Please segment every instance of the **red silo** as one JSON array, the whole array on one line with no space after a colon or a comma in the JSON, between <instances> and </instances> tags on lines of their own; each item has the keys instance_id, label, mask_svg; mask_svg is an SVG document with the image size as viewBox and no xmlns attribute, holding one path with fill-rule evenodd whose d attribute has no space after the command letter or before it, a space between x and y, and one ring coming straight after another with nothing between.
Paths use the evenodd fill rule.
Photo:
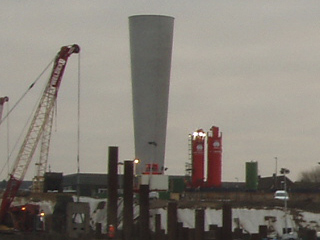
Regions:
<instances>
[{"instance_id":1,"label":"red silo","mask_svg":"<svg viewBox=\"0 0 320 240\"><path fill-rule=\"evenodd\" d=\"M208 152L207 157L208 157L207 166L207 187L221 187L222 164L222 135L221 131L219 134L219 128L214 126L213 125L207 135Z\"/></svg>"},{"instance_id":2,"label":"red silo","mask_svg":"<svg viewBox=\"0 0 320 240\"><path fill-rule=\"evenodd\" d=\"M192 187L199 187L203 186L204 180L204 159L205 153L204 149L205 143L205 136L206 136L205 132L201 129L200 129L193 133L192 138Z\"/></svg>"}]
</instances>

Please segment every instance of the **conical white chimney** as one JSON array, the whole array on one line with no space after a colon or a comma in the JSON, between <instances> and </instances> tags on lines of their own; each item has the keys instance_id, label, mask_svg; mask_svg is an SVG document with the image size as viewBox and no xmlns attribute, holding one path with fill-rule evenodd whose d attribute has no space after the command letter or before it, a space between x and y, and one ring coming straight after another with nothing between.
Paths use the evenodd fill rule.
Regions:
<instances>
[{"instance_id":1,"label":"conical white chimney","mask_svg":"<svg viewBox=\"0 0 320 240\"><path fill-rule=\"evenodd\" d=\"M169 88L172 50L173 36L173 27L174 17L155 15L138 15L129 17L131 65L132 88L135 149L135 157L140 159L140 163L136 168L136 173L139 174L143 172L147 164L157 164L160 172L164 166L167 120Z\"/></svg>"}]
</instances>

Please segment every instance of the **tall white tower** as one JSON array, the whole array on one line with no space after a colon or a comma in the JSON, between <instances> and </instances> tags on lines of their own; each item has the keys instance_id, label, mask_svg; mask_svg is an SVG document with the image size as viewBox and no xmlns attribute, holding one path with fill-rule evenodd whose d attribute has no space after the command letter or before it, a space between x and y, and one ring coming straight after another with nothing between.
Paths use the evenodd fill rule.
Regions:
<instances>
[{"instance_id":1,"label":"tall white tower","mask_svg":"<svg viewBox=\"0 0 320 240\"><path fill-rule=\"evenodd\" d=\"M130 44L131 58L132 93L133 101L133 111L135 146L135 157L140 159L141 163L137 165L136 172L138 175L144 171L147 164L158 164L160 169L164 167L166 136L168 105L169 87L170 77L173 35L173 27L174 17L155 15L138 15L129 17Z\"/></svg>"}]
</instances>

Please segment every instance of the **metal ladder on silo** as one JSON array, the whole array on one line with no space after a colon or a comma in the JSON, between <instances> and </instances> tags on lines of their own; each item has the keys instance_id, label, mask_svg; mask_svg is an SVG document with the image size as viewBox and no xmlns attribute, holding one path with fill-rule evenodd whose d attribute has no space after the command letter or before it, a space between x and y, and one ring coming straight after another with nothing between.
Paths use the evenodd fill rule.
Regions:
<instances>
[{"instance_id":1,"label":"metal ladder on silo","mask_svg":"<svg viewBox=\"0 0 320 240\"><path fill-rule=\"evenodd\" d=\"M188 138L188 162L185 163L185 175L187 176L191 176L192 170L192 135L190 134Z\"/></svg>"}]
</instances>

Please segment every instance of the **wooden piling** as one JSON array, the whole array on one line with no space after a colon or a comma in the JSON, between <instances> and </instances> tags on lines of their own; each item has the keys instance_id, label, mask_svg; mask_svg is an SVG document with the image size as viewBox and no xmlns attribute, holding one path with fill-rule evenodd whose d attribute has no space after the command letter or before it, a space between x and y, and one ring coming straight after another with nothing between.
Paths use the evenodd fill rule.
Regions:
<instances>
[{"instance_id":1,"label":"wooden piling","mask_svg":"<svg viewBox=\"0 0 320 240\"><path fill-rule=\"evenodd\" d=\"M95 226L95 238L101 238L102 234L102 224L100 223L96 223Z\"/></svg>"},{"instance_id":2,"label":"wooden piling","mask_svg":"<svg viewBox=\"0 0 320 240\"><path fill-rule=\"evenodd\" d=\"M213 240L217 240L221 239L221 236L219 235L221 231L219 229L218 225L214 224L210 224L209 227L209 233L206 235L208 235L208 239L212 240L215 239Z\"/></svg>"},{"instance_id":3,"label":"wooden piling","mask_svg":"<svg viewBox=\"0 0 320 240\"><path fill-rule=\"evenodd\" d=\"M266 225L259 225L259 233L261 238L267 238L268 233L268 229Z\"/></svg>"},{"instance_id":4,"label":"wooden piling","mask_svg":"<svg viewBox=\"0 0 320 240\"><path fill-rule=\"evenodd\" d=\"M118 147L114 146L110 146L109 148L108 169L108 201L107 206L108 204L107 211L107 227L109 228L110 225L113 225L116 233L117 231L117 203L118 197L117 193L118 185L118 171L117 173L118 167Z\"/></svg>"},{"instance_id":5,"label":"wooden piling","mask_svg":"<svg viewBox=\"0 0 320 240\"><path fill-rule=\"evenodd\" d=\"M196 209L195 212L195 239L199 240L203 240L204 238L204 223L205 225L204 219L204 215L205 213L204 209Z\"/></svg>"},{"instance_id":6,"label":"wooden piling","mask_svg":"<svg viewBox=\"0 0 320 240\"><path fill-rule=\"evenodd\" d=\"M199 240L195 238L195 229L189 229L188 234L188 236L187 240Z\"/></svg>"},{"instance_id":7,"label":"wooden piling","mask_svg":"<svg viewBox=\"0 0 320 240\"><path fill-rule=\"evenodd\" d=\"M132 160L130 160L124 162L124 175L123 194L124 192L123 198L124 202L123 219L123 236L124 240L131 240L133 235L133 164L134 164Z\"/></svg>"},{"instance_id":8,"label":"wooden piling","mask_svg":"<svg viewBox=\"0 0 320 240\"><path fill-rule=\"evenodd\" d=\"M234 231L234 239L242 239L243 237L243 230L240 228L235 228Z\"/></svg>"},{"instance_id":9,"label":"wooden piling","mask_svg":"<svg viewBox=\"0 0 320 240\"><path fill-rule=\"evenodd\" d=\"M183 235L183 223L182 222L178 222L177 225L177 233L178 235L177 240L185 240L184 236Z\"/></svg>"},{"instance_id":10,"label":"wooden piling","mask_svg":"<svg viewBox=\"0 0 320 240\"><path fill-rule=\"evenodd\" d=\"M232 209L230 204L226 203L224 203L223 206L223 216L222 223L223 221L222 232L222 239L225 240L232 240Z\"/></svg>"},{"instance_id":11,"label":"wooden piling","mask_svg":"<svg viewBox=\"0 0 320 240\"><path fill-rule=\"evenodd\" d=\"M182 229L182 235L184 240L187 240L188 239L189 229L190 228L184 227Z\"/></svg>"},{"instance_id":12,"label":"wooden piling","mask_svg":"<svg viewBox=\"0 0 320 240\"><path fill-rule=\"evenodd\" d=\"M140 218L139 216L139 236L140 236L139 240L148 240L150 239L149 220L149 185L140 185L139 194Z\"/></svg>"},{"instance_id":13,"label":"wooden piling","mask_svg":"<svg viewBox=\"0 0 320 240\"><path fill-rule=\"evenodd\" d=\"M173 202L168 202L167 219L167 226L168 236L168 240L176 240L177 238L177 202L171 201Z\"/></svg>"},{"instance_id":14,"label":"wooden piling","mask_svg":"<svg viewBox=\"0 0 320 240\"><path fill-rule=\"evenodd\" d=\"M161 240L161 236L162 238L161 233L161 214L156 214L155 217L155 240Z\"/></svg>"}]
</instances>

